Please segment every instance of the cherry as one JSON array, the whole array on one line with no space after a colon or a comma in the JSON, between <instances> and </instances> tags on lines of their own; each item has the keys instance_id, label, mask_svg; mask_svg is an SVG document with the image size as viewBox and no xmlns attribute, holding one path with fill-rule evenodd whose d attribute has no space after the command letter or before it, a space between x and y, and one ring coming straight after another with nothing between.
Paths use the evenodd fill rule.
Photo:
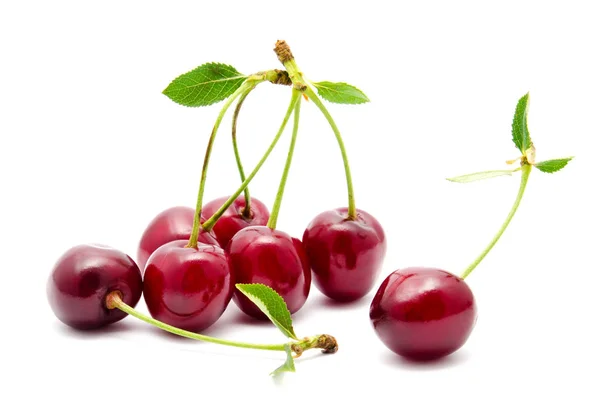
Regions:
<instances>
[{"instance_id":1,"label":"cherry","mask_svg":"<svg viewBox=\"0 0 600 402\"><path fill-rule=\"evenodd\" d=\"M213 230L218 241L221 247L225 248L233 236L240 230L249 226L262 226L266 225L269 219L269 210L262 202L254 198L251 198L250 209L249 213L246 212L246 203L244 195L240 195L234 202L221 216L214 225ZM202 219L207 220L227 201L229 197L221 197L205 204L202 209Z\"/></svg>"},{"instance_id":2,"label":"cherry","mask_svg":"<svg viewBox=\"0 0 600 402\"><path fill-rule=\"evenodd\" d=\"M269 286L282 296L291 314L297 312L305 303L308 297L311 283L311 271L301 241L281 231L263 226L252 226L240 230L231 240L227 248L236 283L259 283ZM246 314L257 319L266 319L265 315L247 298L236 289L233 296L234 303Z\"/></svg>"},{"instance_id":3,"label":"cherry","mask_svg":"<svg viewBox=\"0 0 600 402\"><path fill-rule=\"evenodd\" d=\"M362 210L356 210L356 219L348 219L348 208L338 208L334 210L326 211L316 216L309 224L303 235L303 241L314 275L314 282L318 289L328 297L338 301L347 302L356 300L366 295L373 287L381 270L387 246L386 239L383 228L373 216Z\"/></svg>"},{"instance_id":4,"label":"cherry","mask_svg":"<svg viewBox=\"0 0 600 402\"><path fill-rule=\"evenodd\" d=\"M228 259L223 249L218 246L199 243L196 248L188 247L187 240L176 240L159 247L149 258L144 275L144 298L151 316L156 319L176 327L192 331L200 331L214 324L223 313L231 299L234 285Z\"/></svg>"},{"instance_id":5,"label":"cherry","mask_svg":"<svg viewBox=\"0 0 600 402\"><path fill-rule=\"evenodd\" d=\"M157 248L171 241L188 239L191 235L195 212L195 210L191 208L183 206L176 206L167 209L158 214L149 224L145 230L139 243L137 255L137 262L143 273L149 257ZM203 243L217 245L219 244L213 232L200 231L198 240Z\"/></svg>"},{"instance_id":6,"label":"cherry","mask_svg":"<svg viewBox=\"0 0 600 402\"><path fill-rule=\"evenodd\" d=\"M121 311L108 309L104 302L107 295L112 292L117 291L125 302L134 307L142 296L142 275L137 265L128 255L111 247L91 244L82 244L74 247L66 251L55 264L52 270L47 283L47 295L50 306L58 319L67 325L77 329L95 329L118 321L124 318L127 314Z\"/></svg>"},{"instance_id":7,"label":"cherry","mask_svg":"<svg viewBox=\"0 0 600 402\"><path fill-rule=\"evenodd\" d=\"M408 268L392 272L381 284L370 306L370 317L374 330L383 343L391 350L401 356L414 360L430 360L440 358L453 353L465 343L475 324L477 312L473 294L467 283L463 279L441 269L429 268Z\"/></svg>"}]
</instances>

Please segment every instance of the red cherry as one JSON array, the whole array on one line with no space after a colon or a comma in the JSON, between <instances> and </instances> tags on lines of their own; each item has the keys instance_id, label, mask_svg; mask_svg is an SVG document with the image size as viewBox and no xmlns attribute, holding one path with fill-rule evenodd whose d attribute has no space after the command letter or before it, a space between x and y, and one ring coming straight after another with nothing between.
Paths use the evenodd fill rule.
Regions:
<instances>
[{"instance_id":1,"label":"red cherry","mask_svg":"<svg viewBox=\"0 0 600 402\"><path fill-rule=\"evenodd\" d=\"M186 240L190 237L194 220L195 210L191 208L183 206L175 206L167 209L158 214L149 224L145 230L139 243L137 255L137 263L143 273L148 259L153 252L161 246L174 240ZM201 230L198 239L201 243L219 245L213 232L206 232Z\"/></svg>"},{"instance_id":2,"label":"red cherry","mask_svg":"<svg viewBox=\"0 0 600 402\"><path fill-rule=\"evenodd\" d=\"M476 306L473 294L465 281L451 273L439 269L429 268L408 268L393 272L381 284L371 304L370 311L370 319L377 335L388 348L401 356L414 360L428 360L440 358L450 354L459 349L466 341L473 329L476 319Z\"/></svg>"},{"instance_id":3,"label":"red cherry","mask_svg":"<svg viewBox=\"0 0 600 402\"><path fill-rule=\"evenodd\" d=\"M223 249L214 245L198 244L198 248L187 248L187 240L176 240L159 247L149 258L144 275L144 298L151 316L158 320L179 328L191 331L200 331L214 324L223 313L231 299L234 284L229 265L228 259Z\"/></svg>"},{"instance_id":4,"label":"red cherry","mask_svg":"<svg viewBox=\"0 0 600 402\"><path fill-rule=\"evenodd\" d=\"M54 313L60 321L76 329L95 329L116 322L124 318L127 314L117 309L109 310L105 304L106 295L114 291L118 291L123 301L134 308L142 294L142 275L136 263L127 254L107 246L86 244L76 246L65 252L55 264L47 283L47 295L49 303Z\"/></svg>"},{"instance_id":5,"label":"red cherry","mask_svg":"<svg viewBox=\"0 0 600 402\"><path fill-rule=\"evenodd\" d=\"M245 198L241 195L225 210L223 214L217 221L213 228L216 237L221 247L225 248L233 236L242 229L249 226L265 226L269 219L269 211L265 204L251 196L250 211L250 217L242 216L246 205ZM207 220L227 201L229 197L222 197L211 201L204 205L201 213L203 222Z\"/></svg>"},{"instance_id":6,"label":"red cherry","mask_svg":"<svg viewBox=\"0 0 600 402\"><path fill-rule=\"evenodd\" d=\"M309 224L303 235L303 243L313 271L315 284L322 293L335 300L345 302L353 301L363 297L373 288L381 270L387 247L385 234L381 225L373 216L362 210L357 210L357 217L353 220L348 219L347 208L326 211L316 216Z\"/></svg>"},{"instance_id":7,"label":"red cherry","mask_svg":"<svg viewBox=\"0 0 600 402\"><path fill-rule=\"evenodd\" d=\"M308 297L311 281L311 273L302 243L298 240L281 231L262 226L252 226L240 230L231 240L228 246L230 260L236 283L261 283L270 287L282 296L291 314L298 311L305 303ZM236 289L234 293L233 300L243 312L254 318L266 319L265 315L245 296Z\"/></svg>"}]
</instances>

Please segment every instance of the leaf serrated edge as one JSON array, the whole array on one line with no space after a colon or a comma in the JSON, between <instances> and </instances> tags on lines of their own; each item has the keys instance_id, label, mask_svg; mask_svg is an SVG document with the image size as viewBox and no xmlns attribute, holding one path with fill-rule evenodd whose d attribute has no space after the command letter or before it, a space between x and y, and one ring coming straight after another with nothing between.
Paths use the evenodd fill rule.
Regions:
<instances>
[{"instance_id":1,"label":"leaf serrated edge","mask_svg":"<svg viewBox=\"0 0 600 402\"><path fill-rule=\"evenodd\" d=\"M239 283L234 286L241 292L264 313L275 326L286 336L290 338L295 340L299 340L294 330L293 326L293 322L291 318L291 314L284 299L274 289L267 285L260 283L247 283L243 284ZM279 299L284 306L287 312L290 317L290 329L287 328L279 322L274 319L269 311L265 311L252 299L254 298L261 299L250 293L244 288L248 286L256 286L264 288L271 292L275 297ZM267 308L263 301L262 305L263 304Z\"/></svg>"},{"instance_id":2,"label":"leaf serrated edge","mask_svg":"<svg viewBox=\"0 0 600 402\"><path fill-rule=\"evenodd\" d=\"M370 100L364 92L355 86L344 82L321 81L317 82L310 82L317 90L318 95L325 100L331 103L338 104L345 104L358 105L371 102ZM333 101L322 94L322 91L329 91L333 93L342 93L334 90L326 85L327 84L340 85L344 85L349 87L357 91L362 97L362 99L357 96L352 96L360 101L354 102L339 102Z\"/></svg>"},{"instance_id":3,"label":"leaf serrated edge","mask_svg":"<svg viewBox=\"0 0 600 402\"><path fill-rule=\"evenodd\" d=\"M171 81L161 93L166 96L172 101L180 105L188 107L198 107L209 106L224 100L233 93L236 89L240 87L248 77L240 72L233 66L225 63L217 62L207 62L188 71L179 75ZM201 84L204 85L221 81L230 81L239 80L239 84L232 87L233 91L229 91L230 93L225 96L216 96L213 101L205 101L199 104L189 103L184 103L180 100L173 97L173 93L179 92L183 89L174 89L171 87L175 84L180 85L177 81L183 79L188 75L204 67L212 67L217 66L237 75L229 77L226 77L226 79L202 82ZM186 89L190 89L189 85Z\"/></svg>"},{"instance_id":4,"label":"leaf serrated edge","mask_svg":"<svg viewBox=\"0 0 600 402\"><path fill-rule=\"evenodd\" d=\"M572 157L560 158L552 159L539 162L535 163L534 166L540 171L544 173L548 173L551 174L560 171L566 167L570 161L574 159L573 155ZM564 164L557 169L555 170L545 170L543 166L543 164L544 164L550 162L555 162L560 163L564 162Z\"/></svg>"}]
</instances>

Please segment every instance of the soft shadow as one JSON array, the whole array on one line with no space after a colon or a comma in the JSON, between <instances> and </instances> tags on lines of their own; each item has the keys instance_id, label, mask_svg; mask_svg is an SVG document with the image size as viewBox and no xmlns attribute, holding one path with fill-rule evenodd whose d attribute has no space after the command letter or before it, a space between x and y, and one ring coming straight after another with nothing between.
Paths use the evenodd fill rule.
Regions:
<instances>
[{"instance_id":1,"label":"soft shadow","mask_svg":"<svg viewBox=\"0 0 600 402\"><path fill-rule=\"evenodd\" d=\"M234 314L230 322L233 324L247 326L264 327L268 327L274 325L267 318L263 319L258 319L251 317L241 311Z\"/></svg>"},{"instance_id":2,"label":"soft shadow","mask_svg":"<svg viewBox=\"0 0 600 402\"><path fill-rule=\"evenodd\" d=\"M385 364L390 367L394 367L411 370L426 371L430 371L441 370L458 366L465 363L469 360L469 354L464 351L458 351L450 355L440 359L429 361L414 361L397 355L391 352L386 352L385 355L382 359Z\"/></svg>"},{"instance_id":3,"label":"soft shadow","mask_svg":"<svg viewBox=\"0 0 600 402\"><path fill-rule=\"evenodd\" d=\"M315 302L316 305L320 307L330 308L338 310L353 310L362 307L369 306L370 302L370 298L366 297L363 297L357 300L349 302L343 302L335 300L321 294Z\"/></svg>"},{"instance_id":4,"label":"soft shadow","mask_svg":"<svg viewBox=\"0 0 600 402\"><path fill-rule=\"evenodd\" d=\"M72 328L60 322L56 322L57 329L64 334L73 338L85 340L88 339L94 339L104 337L109 334L116 334L138 330L139 325L128 320L122 320L115 323L97 329L81 330Z\"/></svg>"}]
</instances>

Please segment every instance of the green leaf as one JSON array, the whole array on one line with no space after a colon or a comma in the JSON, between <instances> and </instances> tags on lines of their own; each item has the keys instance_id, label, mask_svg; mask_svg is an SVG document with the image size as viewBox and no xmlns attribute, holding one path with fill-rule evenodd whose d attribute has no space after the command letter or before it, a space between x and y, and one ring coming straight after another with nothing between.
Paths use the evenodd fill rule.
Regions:
<instances>
[{"instance_id":1,"label":"green leaf","mask_svg":"<svg viewBox=\"0 0 600 402\"><path fill-rule=\"evenodd\" d=\"M333 103L344 104L360 104L369 102L368 98L362 91L355 87L345 83L336 83L325 81L320 82L314 82L312 83L317 89L319 96L328 101Z\"/></svg>"},{"instance_id":2,"label":"green leaf","mask_svg":"<svg viewBox=\"0 0 600 402\"><path fill-rule=\"evenodd\" d=\"M519 169L514 169L512 170L496 170L479 172L446 179L453 182L461 183L465 183L491 178L502 176L509 176L513 173Z\"/></svg>"},{"instance_id":3,"label":"green leaf","mask_svg":"<svg viewBox=\"0 0 600 402\"><path fill-rule=\"evenodd\" d=\"M529 93L527 93L518 101L515 112L512 125L512 131L513 141L515 145L522 153L524 155L531 145L531 141L527 125L527 119L529 104Z\"/></svg>"},{"instance_id":4,"label":"green leaf","mask_svg":"<svg viewBox=\"0 0 600 402\"><path fill-rule=\"evenodd\" d=\"M192 107L207 106L221 101L227 98L232 94L240 87L247 77L237 71L234 67L220 63L207 63L177 77L163 90L163 94L167 96L176 103L186 106Z\"/></svg>"},{"instance_id":5,"label":"green leaf","mask_svg":"<svg viewBox=\"0 0 600 402\"><path fill-rule=\"evenodd\" d=\"M573 157L567 157L569 158L556 159L548 160L536 163L534 166L543 172L548 173L553 173L558 171L564 168Z\"/></svg>"},{"instance_id":6,"label":"green leaf","mask_svg":"<svg viewBox=\"0 0 600 402\"><path fill-rule=\"evenodd\" d=\"M298 340L293 330L291 315L282 297L276 291L265 285L256 283L254 284L236 284L236 288L252 301L273 323L287 337Z\"/></svg>"},{"instance_id":7,"label":"green leaf","mask_svg":"<svg viewBox=\"0 0 600 402\"><path fill-rule=\"evenodd\" d=\"M295 368L294 359L292 353L291 348L289 344L286 344L284 347L287 355L286 360L283 364L272 372L271 371L271 375L277 375L281 374L285 372L295 372Z\"/></svg>"}]
</instances>

